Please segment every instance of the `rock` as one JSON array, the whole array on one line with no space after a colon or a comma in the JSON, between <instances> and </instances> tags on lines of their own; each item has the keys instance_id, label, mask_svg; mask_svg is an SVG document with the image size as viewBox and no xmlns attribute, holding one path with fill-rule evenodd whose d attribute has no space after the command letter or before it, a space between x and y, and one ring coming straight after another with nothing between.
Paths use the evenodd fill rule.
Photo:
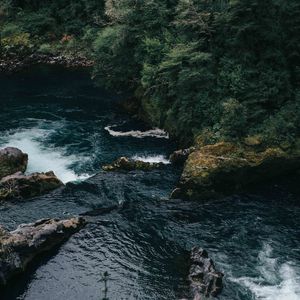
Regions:
<instances>
[{"instance_id":1,"label":"rock","mask_svg":"<svg viewBox=\"0 0 300 300\"><path fill-rule=\"evenodd\" d=\"M169 158L171 162L171 163L176 164L183 164L187 159L190 154L196 150L196 148L194 147L190 147L190 148L178 150L173 152L170 156Z\"/></svg>"},{"instance_id":2,"label":"rock","mask_svg":"<svg viewBox=\"0 0 300 300\"><path fill-rule=\"evenodd\" d=\"M253 184L296 170L300 168L300 151L285 151L278 147L272 147L259 151L255 148L247 146L243 146L227 142L221 142L216 144L203 146L190 154L185 164L184 169L178 187L181 190L176 192L174 196L188 199L199 200L204 200L208 198L215 198L233 193Z\"/></svg>"},{"instance_id":3,"label":"rock","mask_svg":"<svg viewBox=\"0 0 300 300\"><path fill-rule=\"evenodd\" d=\"M103 166L102 169L105 171L115 171L120 170L129 171L138 170L149 171L155 169L163 167L163 163L154 163L146 162L138 160L133 160L125 157L121 157L115 161L111 164Z\"/></svg>"},{"instance_id":4,"label":"rock","mask_svg":"<svg viewBox=\"0 0 300 300\"><path fill-rule=\"evenodd\" d=\"M191 252L191 256L190 257L191 261L191 265L189 273L189 279L191 292L194 300L198 300L202 299L203 294L206 298L211 296L215 297L220 294L223 288L223 284L222 280L224 275L216 270L213 262L208 256L207 251L202 249L198 247L194 247Z\"/></svg>"},{"instance_id":5,"label":"rock","mask_svg":"<svg viewBox=\"0 0 300 300\"><path fill-rule=\"evenodd\" d=\"M85 224L85 220L82 218L72 218L67 220L47 219L43 219L33 223L20 225L17 229L11 232L6 231L0 225L0 285L6 284L9 279L15 275L24 271L30 262L38 255L43 252L47 251L60 244L68 238L74 233L80 230Z\"/></svg>"},{"instance_id":6,"label":"rock","mask_svg":"<svg viewBox=\"0 0 300 300\"><path fill-rule=\"evenodd\" d=\"M20 150L16 148L10 147L6 147L8 148L1 149L0 152L0 179L5 176L13 174L17 172L25 172L25 171L27 167L28 159L28 155L24 153Z\"/></svg>"},{"instance_id":7,"label":"rock","mask_svg":"<svg viewBox=\"0 0 300 300\"><path fill-rule=\"evenodd\" d=\"M5 177L0 180L0 200L14 199L23 199L33 197L44 194L59 187L63 186L63 184L55 175L52 171L44 173L34 173L29 175L25 175L20 172Z\"/></svg>"}]
</instances>

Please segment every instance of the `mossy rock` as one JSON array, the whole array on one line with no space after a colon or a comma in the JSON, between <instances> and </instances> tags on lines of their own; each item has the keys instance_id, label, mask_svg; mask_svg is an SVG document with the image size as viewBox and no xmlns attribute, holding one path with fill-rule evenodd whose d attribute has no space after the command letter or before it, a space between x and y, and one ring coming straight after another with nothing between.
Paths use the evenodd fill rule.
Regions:
<instances>
[{"instance_id":1,"label":"mossy rock","mask_svg":"<svg viewBox=\"0 0 300 300\"><path fill-rule=\"evenodd\" d=\"M244 147L240 145L227 142L220 142L213 145L207 145L200 148L189 155L184 168L178 188L175 195L179 197L190 199L203 200L209 198L214 198L230 194L252 184L284 174L296 170L300 168L300 153L296 148L292 151L287 152L278 147L273 147L267 148L262 151L258 151L254 148Z\"/></svg>"}]
</instances>

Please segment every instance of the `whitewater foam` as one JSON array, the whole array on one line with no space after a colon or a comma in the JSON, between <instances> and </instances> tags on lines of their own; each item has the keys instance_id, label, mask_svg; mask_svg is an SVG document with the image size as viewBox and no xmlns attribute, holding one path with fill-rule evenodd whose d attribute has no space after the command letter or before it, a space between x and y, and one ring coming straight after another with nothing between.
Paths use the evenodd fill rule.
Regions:
<instances>
[{"instance_id":1,"label":"whitewater foam","mask_svg":"<svg viewBox=\"0 0 300 300\"><path fill-rule=\"evenodd\" d=\"M87 174L77 175L74 171L70 169L71 165L79 159L76 157L64 154L64 149L58 148L54 148L50 146L46 148L41 142L54 131L52 130L40 129L36 128L32 128L14 132L9 132L5 135L1 137L1 147L7 147L9 146L18 148L29 155L28 167L26 173L53 171L63 183L85 179L89 177Z\"/></svg>"},{"instance_id":2,"label":"whitewater foam","mask_svg":"<svg viewBox=\"0 0 300 300\"><path fill-rule=\"evenodd\" d=\"M281 264L279 264L278 259L272 257L272 247L266 243L263 247L258 256L258 265L257 269L259 274L256 278L249 277L229 278L230 280L243 286L249 290L257 300L300 300L300 280L299 271L293 263L288 261Z\"/></svg>"},{"instance_id":3,"label":"whitewater foam","mask_svg":"<svg viewBox=\"0 0 300 300\"><path fill-rule=\"evenodd\" d=\"M157 128L152 129L145 131L136 130L124 131L118 131L111 129L116 127L119 125L110 125L112 126L107 126L104 128L111 136L120 137L128 137L143 138L148 137L163 138L167 139L169 138L169 134L165 131L161 129Z\"/></svg>"},{"instance_id":4,"label":"whitewater foam","mask_svg":"<svg viewBox=\"0 0 300 300\"><path fill-rule=\"evenodd\" d=\"M152 155L146 156L147 155L138 156L140 155L135 155L131 158L134 160L138 160L151 163L157 163L170 164L170 162L165 156L161 155Z\"/></svg>"}]
</instances>

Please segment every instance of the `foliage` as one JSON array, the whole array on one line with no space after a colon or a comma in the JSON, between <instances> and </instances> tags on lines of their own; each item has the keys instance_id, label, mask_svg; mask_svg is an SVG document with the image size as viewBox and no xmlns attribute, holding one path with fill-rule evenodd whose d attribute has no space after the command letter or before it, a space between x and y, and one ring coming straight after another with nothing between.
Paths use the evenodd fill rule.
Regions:
<instances>
[{"instance_id":1,"label":"foliage","mask_svg":"<svg viewBox=\"0 0 300 300\"><path fill-rule=\"evenodd\" d=\"M41 44L38 50L39 53L46 54L54 54L55 52L55 50L52 45L45 43L46 44Z\"/></svg>"},{"instance_id":2,"label":"foliage","mask_svg":"<svg viewBox=\"0 0 300 300\"><path fill-rule=\"evenodd\" d=\"M40 36L49 32L54 32L55 30L56 22L54 18L48 16L41 12L33 12L29 13L23 13L20 15L20 19L19 19L22 24L23 30L33 36Z\"/></svg>"},{"instance_id":3,"label":"foliage","mask_svg":"<svg viewBox=\"0 0 300 300\"><path fill-rule=\"evenodd\" d=\"M222 104L222 109L223 107L222 114L220 120L220 127L222 132L223 130L223 136L228 136L233 138L235 137L239 137L244 135L246 131L247 119L247 112L244 106L235 99L229 99Z\"/></svg>"},{"instance_id":4,"label":"foliage","mask_svg":"<svg viewBox=\"0 0 300 300\"><path fill-rule=\"evenodd\" d=\"M297 1L269 0L265 1L251 0L223 1L186 0L172 1L155 1L160 8L157 12L153 1L141 1L135 6L128 0L123 0L114 5L115 1L109 1L109 14L114 16L109 24L111 33L122 25L123 35L111 35L106 47L97 47L96 56L102 61L97 65L98 79L108 87L111 82L115 88L126 86L126 79L131 82L130 89L137 89L148 118L152 122L169 130L172 135L190 141L205 129L215 132L215 136L220 139L238 139L250 134L261 133L267 141L274 143L288 137L296 137L299 132L299 122L294 118L288 118L292 104L295 115L300 115L297 95L299 86L299 36L296 32L299 22L300 5ZM114 55L109 57L109 68L103 64L102 57L112 50ZM114 52L116 43L121 43L119 50ZM101 71L106 70L106 75Z\"/></svg>"},{"instance_id":5,"label":"foliage","mask_svg":"<svg viewBox=\"0 0 300 300\"><path fill-rule=\"evenodd\" d=\"M14 52L16 51L21 52L25 52L31 47L32 47L29 33L23 32L21 28L15 24L11 23L9 23L4 26L3 26L1 31L0 34L0 49L2 49L2 51L9 52Z\"/></svg>"},{"instance_id":6,"label":"foliage","mask_svg":"<svg viewBox=\"0 0 300 300\"><path fill-rule=\"evenodd\" d=\"M13 23L8 23L3 26L0 33L1 38L6 38L11 37L15 35L21 34L22 32L21 28L17 25Z\"/></svg>"},{"instance_id":7,"label":"foliage","mask_svg":"<svg viewBox=\"0 0 300 300\"><path fill-rule=\"evenodd\" d=\"M299 135L300 100L299 96L300 70L300 17L300 2L296 0L135 0L50 0L41 1L33 0L6 0L0 5L1 43L7 47L21 43L27 47L34 42L40 52L51 52L54 44L60 46L55 48L75 54L81 50L93 57L96 63L93 75L99 84L117 91L129 91L140 99L144 115L152 124L166 128L172 135L189 144L200 134L209 132L212 139L238 139L259 134L269 143L281 143L285 140L294 141Z\"/></svg>"}]
</instances>

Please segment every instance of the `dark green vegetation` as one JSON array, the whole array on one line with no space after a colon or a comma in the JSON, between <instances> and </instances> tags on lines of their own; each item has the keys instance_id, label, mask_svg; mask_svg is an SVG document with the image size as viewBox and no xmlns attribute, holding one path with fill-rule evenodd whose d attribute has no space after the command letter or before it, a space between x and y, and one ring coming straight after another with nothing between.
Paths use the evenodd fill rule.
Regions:
<instances>
[{"instance_id":1,"label":"dark green vegetation","mask_svg":"<svg viewBox=\"0 0 300 300\"><path fill-rule=\"evenodd\" d=\"M42 1L34 0L2 0L0 3L0 30L1 38L0 53L3 55L28 55L29 53L38 52L44 54L68 54L73 55L79 52L87 55L92 42L96 36L103 21L104 5L104 1L94 0L79 0L75 1L67 0L46 0Z\"/></svg>"},{"instance_id":2,"label":"dark green vegetation","mask_svg":"<svg viewBox=\"0 0 300 300\"><path fill-rule=\"evenodd\" d=\"M251 143L279 144L285 147L291 145L299 135L300 127L300 92L299 88L300 74L300 2L296 0L228 0L108 0L104 1L90 0L66 0L46 1L28 0L24 1L3 0L0 8L1 26L1 53L24 51L28 52L37 51L44 53L84 53L96 61L94 73L99 83L111 89L128 90L134 95L141 109L140 114L154 125L163 127L184 143L191 143L198 136L204 136L208 141L233 140L250 137Z\"/></svg>"}]
</instances>

